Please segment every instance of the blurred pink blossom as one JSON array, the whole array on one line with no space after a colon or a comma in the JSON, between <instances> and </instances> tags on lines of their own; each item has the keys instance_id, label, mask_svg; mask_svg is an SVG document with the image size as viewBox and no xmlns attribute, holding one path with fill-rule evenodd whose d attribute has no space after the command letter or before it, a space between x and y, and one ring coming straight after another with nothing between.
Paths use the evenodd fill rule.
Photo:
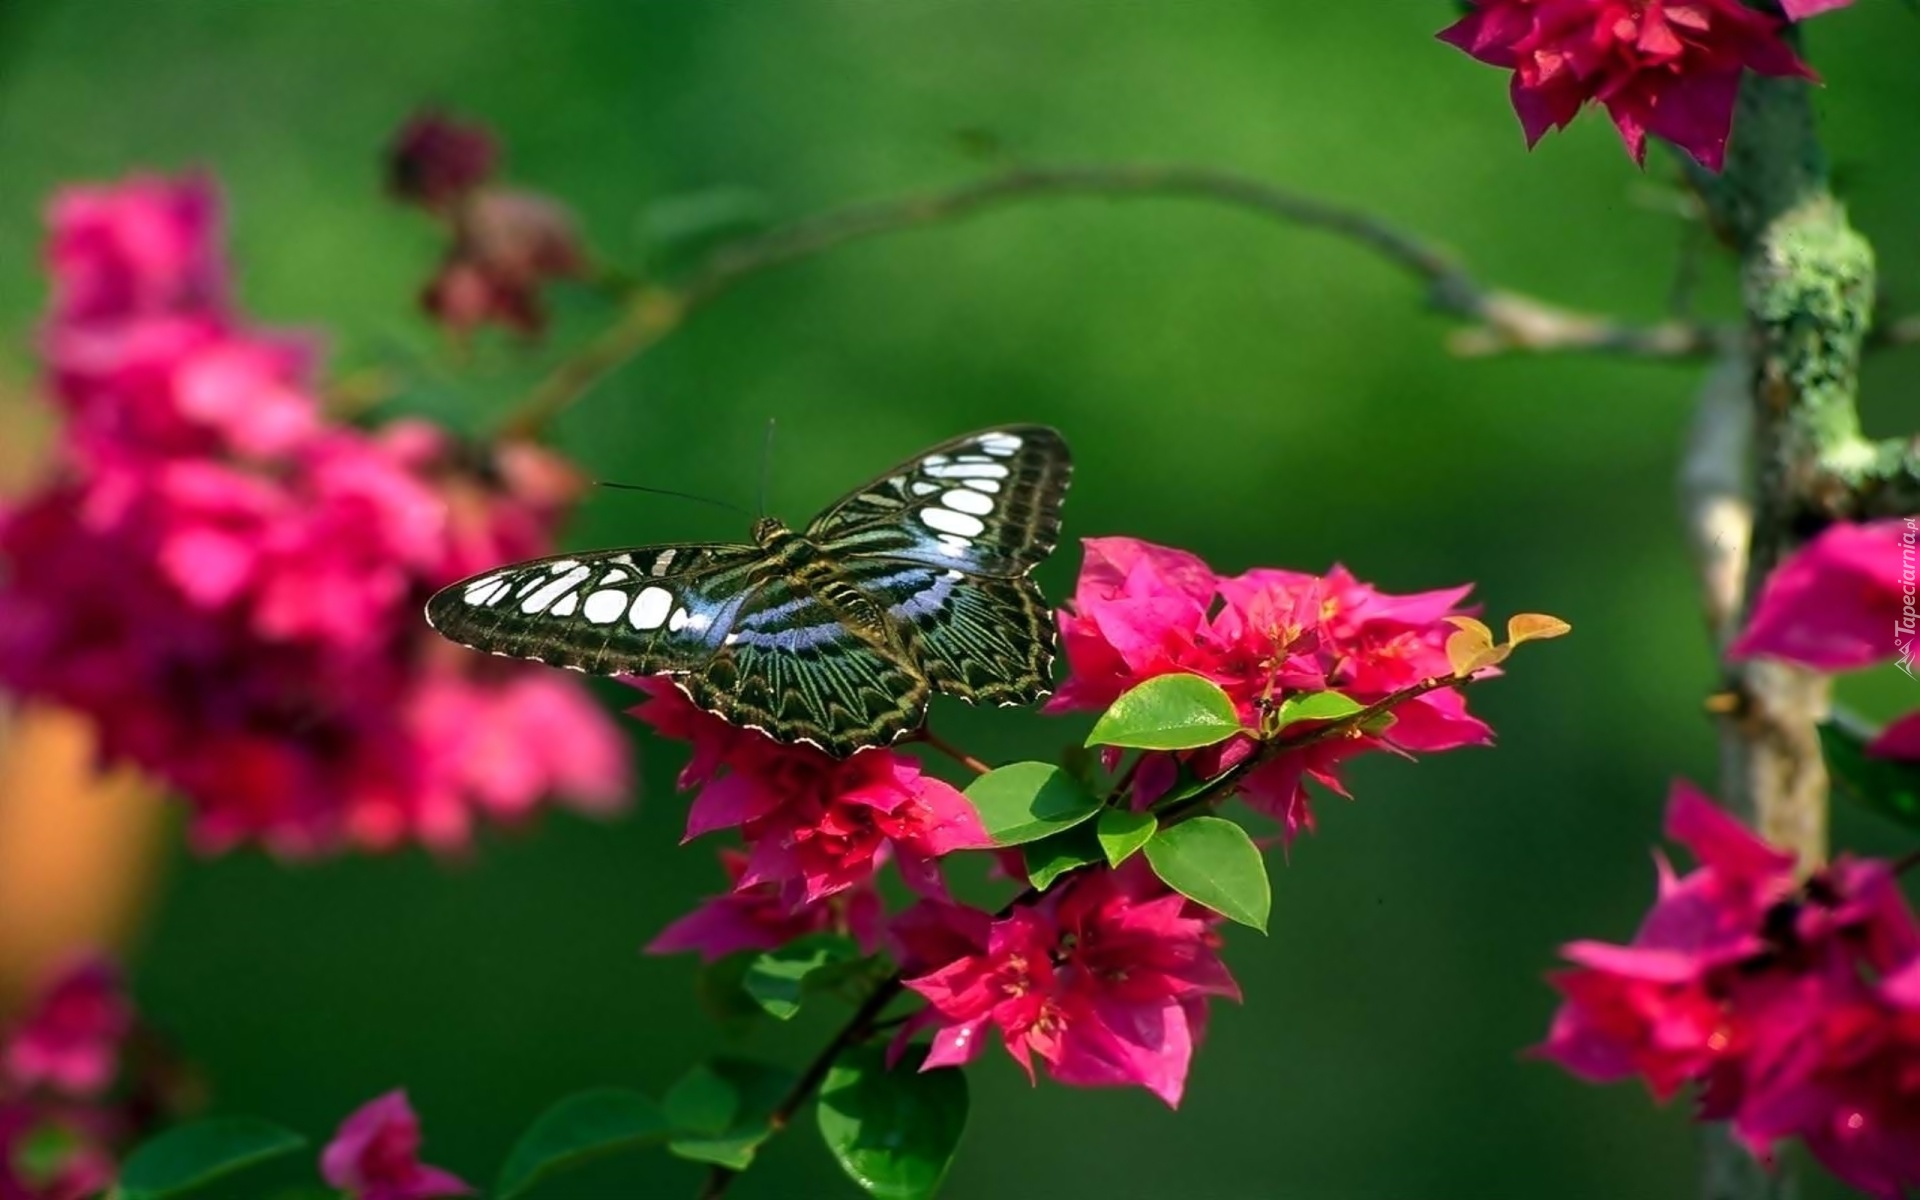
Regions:
<instances>
[{"instance_id":1,"label":"blurred pink blossom","mask_svg":"<svg viewBox=\"0 0 1920 1200\"><path fill-rule=\"evenodd\" d=\"M430 1200L474 1194L474 1189L447 1171L420 1163L421 1128L404 1091L395 1091L372 1100L349 1116L324 1150L321 1159L322 1175L329 1185L346 1193L353 1200Z\"/></svg>"}]
</instances>

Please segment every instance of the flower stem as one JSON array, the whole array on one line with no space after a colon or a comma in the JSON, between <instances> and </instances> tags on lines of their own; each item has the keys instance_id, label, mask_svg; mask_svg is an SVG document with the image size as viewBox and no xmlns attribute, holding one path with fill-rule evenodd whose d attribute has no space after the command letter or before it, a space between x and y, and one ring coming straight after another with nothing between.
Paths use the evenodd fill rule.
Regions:
<instances>
[{"instance_id":1,"label":"flower stem","mask_svg":"<svg viewBox=\"0 0 1920 1200\"><path fill-rule=\"evenodd\" d=\"M902 975L896 972L877 985L843 1027L809 1063L769 1116L769 1128L776 1134L784 1130L821 1085L834 1062L842 1052L866 1040L879 1026L881 1013L903 990ZM700 1200L716 1200L726 1194L739 1172L731 1168L715 1165L709 1173L699 1194Z\"/></svg>"},{"instance_id":2,"label":"flower stem","mask_svg":"<svg viewBox=\"0 0 1920 1200\"><path fill-rule=\"evenodd\" d=\"M965 752L934 733L930 726L923 726L914 736L913 740L917 740L952 759L969 770L982 775L989 773L993 768L984 761Z\"/></svg>"}]
</instances>

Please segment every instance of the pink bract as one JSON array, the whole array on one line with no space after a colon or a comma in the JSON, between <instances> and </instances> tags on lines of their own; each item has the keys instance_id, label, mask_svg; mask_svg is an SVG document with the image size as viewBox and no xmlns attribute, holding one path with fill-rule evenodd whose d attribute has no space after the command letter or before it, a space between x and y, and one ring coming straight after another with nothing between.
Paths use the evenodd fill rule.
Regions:
<instances>
[{"instance_id":1,"label":"pink bract","mask_svg":"<svg viewBox=\"0 0 1920 1200\"><path fill-rule=\"evenodd\" d=\"M328 1184L343 1191L356 1200L432 1200L473 1194L474 1189L451 1173L420 1163L421 1129L404 1091L394 1091L371 1101L349 1116L324 1150L321 1159L322 1174Z\"/></svg>"}]
</instances>

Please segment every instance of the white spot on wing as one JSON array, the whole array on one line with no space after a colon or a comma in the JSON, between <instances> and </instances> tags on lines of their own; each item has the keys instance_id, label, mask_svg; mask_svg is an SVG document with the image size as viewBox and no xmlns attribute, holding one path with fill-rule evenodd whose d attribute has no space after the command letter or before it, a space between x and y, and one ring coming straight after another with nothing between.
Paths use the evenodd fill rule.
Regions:
<instances>
[{"instance_id":1,"label":"white spot on wing","mask_svg":"<svg viewBox=\"0 0 1920 1200\"><path fill-rule=\"evenodd\" d=\"M674 609L667 626L670 632L678 633L687 625L689 618L689 611L683 607Z\"/></svg>"},{"instance_id":2,"label":"white spot on wing","mask_svg":"<svg viewBox=\"0 0 1920 1200\"><path fill-rule=\"evenodd\" d=\"M599 590L587 596L583 611L586 620L594 624L609 624L618 620L626 612L629 601L628 594L618 590Z\"/></svg>"},{"instance_id":3,"label":"white spot on wing","mask_svg":"<svg viewBox=\"0 0 1920 1200\"><path fill-rule=\"evenodd\" d=\"M961 462L927 469L924 474L939 479L1004 479L1010 472L1005 464L983 459L976 462Z\"/></svg>"},{"instance_id":4,"label":"white spot on wing","mask_svg":"<svg viewBox=\"0 0 1920 1200\"><path fill-rule=\"evenodd\" d=\"M964 554L972 549L972 543L968 538L944 533L939 535L939 541L943 549L958 554Z\"/></svg>"},{"instance_id":5,"label":"white spot on wing","mask_svg":"<svg viewBox=\"0 0 1920 1200\"><path fill-rule=\"evenodd\" d=\"M579 606L579 593L575 591L567 594L549 610L549 615L555 617L569 617L573 615Z\"/></svg>"},{"instance_id":6,"label":"white spot on wing","mask_svg":"<svg viewBox=\"0 0 1920 1200\"><path fill-rule=\"evenodd\" d=\"M1007 457L1017 453L1023 443L1021 438L1016 435L1000 432L993 432L983 435L979 440L980 448L989 454L1001 457Z\"/></svg>"},{"instance_id":7,"label":"white spot on wing","mask_svg":"<svg viewBox=\"0 0 1920 1200\"><path fill-rule=\"evenodd\" d=\"M474 581L466 586L463 594L466 603L473 606L485 606L490 605L500 598L509 588L508 580L496 575Z\"/></svg>"},{"instance_id":8,"label":"white spot on wing","mask_svg":"<svg viewBox=\"0 0 1920 1200\"><path fill-rule=\"evenodd\" d=\"M985 524L974 516L944 508L927 508L920 511L919 519L932 529L966 538L977 537L985 531Z\"/></svg>"},{"instance_id":9,"label":"white spot on wing","mask_svg":"<svg viewBox=\"0 0 1920 1200\"><path fill-rule=\"evenodd\" d=\"M995 503L989 497L977 492L961 488L945 492L941 497L941 502L946 508L962 513L978 516L983 516L992 512Z\"/></svg>"},{"instance_id":10,"label":"white spot on wing","mask_svg":"<svg viewBox=\"0 0 1920 1200\"><path fill-rule=\"evenodd\" d=\"M677 553L676 549L670 548L661 552L656 558L651 567L651 574L657 577L666 574Z\"/></svg>"},{"instance_id":11,"label":"white spot on wing","mask_svg":"<svg viewBox=\"0 0 1920 1200\"><path fill-rule=\"evenodd\" d=\"M628 572L618 568L614 568L607 571L600 582L604 586L624 581L630 577Z\"/></svg>"},{"instance_id":12,"label":"white spot on wing","mask_svg":"<svg viewBox=\"0 0 1920 1200\"><path fill-rule=\"evenodd\" d=\"M643 630L657 629L666 620L674 600L673 594L665 588L651 586L642 590L635 600L629 613L629 620L636 629Z\"/></svg>"},{"instance_id":13,"label":"white spot on wing","mask_svg":"<svg viewBox=\"0 0 1920 1200\"><path fill-rule=\"evenodd\" d=\"M521 611L529 615L542 612L584 581L591 572L589 568L576 565L573 569L533 591L521 604Z\"/></svg>"},{"instance_id":14,"label":"white spot on wing","mask_svg":"<svg viewBox=\"0 0 1920 1200\"><path fill-rule=\"evenodd\" d=\"M1000 484L994 479L968 479L962 481L964 486L979 492L990 495L997 494L1000 490Z\"/></svg>"},{"instance_id":15,"label":"white spot on wing","mask_svg":"<svg viewBox=\"0 0 1920 1200\"><path fill-rule=\"evenodd\" d=\"M567 559L560 559L549 564L548 568L551 574L558 575L572 570L580 565L577 560Z\"/></svg>"},{"instance_id":16,"label":"white spot on wing","mask_svg":"<svg viewBox=\"0 0 1920 1200\"><path fill-rule=\"evenodd\" d=\"M923 480L916 480L910 485L912 493L917 496L927 496L939 491L941 485Z\"/></svg>"}]
</instances>

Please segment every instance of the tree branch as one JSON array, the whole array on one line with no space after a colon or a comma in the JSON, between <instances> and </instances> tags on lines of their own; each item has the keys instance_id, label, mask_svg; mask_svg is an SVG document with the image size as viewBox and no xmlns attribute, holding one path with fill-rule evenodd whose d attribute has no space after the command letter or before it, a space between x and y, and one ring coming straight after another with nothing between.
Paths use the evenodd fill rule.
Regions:
<instances>
[{"instance_id":1,"label":"tree branch","mask_svg":"<svg viewBox=\"0 0 1920 1200\"><path fill-rule=\"evenodd\" d=\"M1870 246L1849 226L1843 209L1831 195L1806 81L1750 76L1744 80L1725 172L1717 177L1695 170L1693 177L1715 227L1726 234L1741 254L1744 305L1752 337L1752 369L1746 389L1750 415L1751 540L1737 605L1718 631L1722 638L1745 619L1774 565L1793 548L1802 514L1836 504L1836 481L1866 469L1879 455L1861 435L1856 402L1859 366L1874 307L1874 264ZM1827 783L1815 726L1828 706L1827 678L1780 663L1758 660L1723 664L1738 702L1720 720L1721 795L1725 803L1772 843L1792 852L1806 871L1821 863L1827 851ZM1700 1193L1709 1200L1756 1200L1790 1194L1791 1179L1764 1171L1721 1123L1707 1128ZM1709 613L1725 608L1724 582L1718 569L1702 573ZM1709 386L1701 420L1728 403ZM1697 556L1705 526L1697 506L1693 531ZM1725 437L1711 453L1723 455L1741 439ZM1704 456L1710 438L1696 433L1693 448Z\"/></svg>"},{"instance_id":2,"label":"tree branch","mask_svg":"<svg viewBox=\"0 0 1920 1200\"><path fill-rule=\"evenodd\" d=\"M944 190L851 206L819 215L720 248L680 283L643 285L618 321L543 381L502 429L506 436L532 436L612 371L642 355L680 326L691 312L715 299L741 280L860 240L960 221L1014 203L1046 198L1189 199L1226 205L1278 223L1320 230L1359 244L1424 284L1432 307L1471 324L1452 339L1454 352L1468 355L1586 351L1660 359L1689 359L1719 355L1739 334L1729 328L1684 320L1638 325L1564 308L1527 295L1486 285L1442 248L1371 214L1231 173L1198 167L1143 165L1088 165L1021 168Z\"/></svg>"}]
</instances>

